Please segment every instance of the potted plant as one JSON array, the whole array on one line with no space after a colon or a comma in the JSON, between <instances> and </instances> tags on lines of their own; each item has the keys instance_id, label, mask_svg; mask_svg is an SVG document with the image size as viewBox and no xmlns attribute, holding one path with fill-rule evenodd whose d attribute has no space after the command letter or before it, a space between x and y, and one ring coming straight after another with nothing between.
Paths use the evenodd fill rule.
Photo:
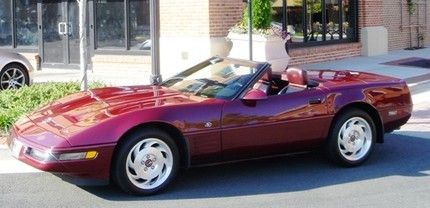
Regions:
<instances>
[{"instance_id":1,"label":"potted plant","mask_svg":"<svg viewBox=\"0 0 430 208\"><path fill-rule=\"evenodd\" d=\"M290 58L287 51L286 45L290 38L289 34L285 31L282 30L282 26L272 23L271 10L272 12L272 0L252 0L253 6L252 12L253 32L252 38L253 40L253 60L258 61L266 61L272 64L272 69L275 71L283 71L288 65ZM249 59L249 47L248 24L248 8L245 8L242 19L238 24L231 28L227 38L232 42L232 47L229 56L234 58Z\"/></svg>"}]
</instances>

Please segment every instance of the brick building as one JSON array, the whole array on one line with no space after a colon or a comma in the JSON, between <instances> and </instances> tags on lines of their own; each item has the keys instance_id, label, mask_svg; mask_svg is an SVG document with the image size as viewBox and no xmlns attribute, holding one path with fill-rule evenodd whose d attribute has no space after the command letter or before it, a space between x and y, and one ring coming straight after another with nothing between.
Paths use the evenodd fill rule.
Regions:
<instances>
[{"instance_id":1,"label":"brick building","mask_svg":"<svg viewBox=\"0 0 430 208\"><path fill-rule=\"evenodd\" d=\"M430 0L414 0L414 7L408 7L407 0L272 0L273 20L291 32L293 37L290 54L292 58L290 64L300 64L332 60L361 55L370 56L387 53L387 51L401 49L430 43ZM160 0L161 20L161 63L162 73L170 75L212 55L228 55L232 44L226 39L230 28L240 21L244 7L243 0ZM43 67L74 68L78 62L77 19L77 5L75 0L5 0L0 6L0 50L4 50L20 52L33 60L35 55L40 54ZM90 53L94 70L116 70L120 72L130 70L146 70L150 69L149 10L149 0L89 0L88 24ZM408 8L411 8L413 13L409 15ZM418 41L420 36L423 41Z\"/></svg>"}]
</instances>

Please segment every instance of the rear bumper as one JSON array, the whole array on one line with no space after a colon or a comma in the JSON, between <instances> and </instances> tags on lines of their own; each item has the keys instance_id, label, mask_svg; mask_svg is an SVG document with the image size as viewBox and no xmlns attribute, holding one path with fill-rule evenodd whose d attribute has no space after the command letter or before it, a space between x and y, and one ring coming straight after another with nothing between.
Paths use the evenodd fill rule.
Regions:
<instances>
[{"instance_id":1,"label":"rear bumper","mask_svg":"<svg viewBox=\"0 0 430 208\"><path fill-rule=\"evenodd\" d=\"M412 111L412 105L408 105L406 106L400 107L383 111L383 115L384 125L384 131L387 133L400 129L404 124L406 124L411 117Z\"/></svg>"},{"instance_id":2,"label":"rear bumper","mask_svg":"<svg viewBox=\"0 0 430 208\"><path fill-rule=\"evenodd\" d=\"M81 147L57 149L51 148L43 148L37 147L16 134L11 134L7 141L7 144L11 150L14 157L23 162L31 166L40 170L53 173L56 175L61 175L70 178L74 178L102 180L109 180L110 166L115 144L104 145L100 145ZM65 153L74 153L91 151L95 151L99 154L93 159L89 160L84 159L62 161L56 160L46 161L41 161L32 156L28 153L30 148L35 148L39 151L55 155L59 155ZM18 149L14 151L13 148ZM18 143L21 145L16 145Z\"/></svg>"}]
</instances>

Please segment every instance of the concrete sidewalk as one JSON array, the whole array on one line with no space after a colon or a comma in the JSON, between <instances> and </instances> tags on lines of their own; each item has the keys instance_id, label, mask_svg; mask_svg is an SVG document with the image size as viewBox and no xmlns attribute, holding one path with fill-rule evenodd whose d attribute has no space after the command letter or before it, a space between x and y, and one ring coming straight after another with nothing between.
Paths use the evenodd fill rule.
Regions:
<instances>
[{"instance_id":1,"label":"concrete sidewalk","mask_svg":"<svg viewBox=\"0 0 430 208\"><path fill-rule=\"evenodd\" d=\"M393 51L386 55L371 57L362 57L362 56L327 62L304 65L304 69L346 69L369 72L391 76L404 79L411 85L415 85L422 82L430 80L430 69L415 67L411 67L384 65L383 63L413 57L418 57L430 59L430 48L420 49L422 50L409 51L403 50ZM103 82L114 86L129 85L135 85L148 84L150 79L150 69L139 72L135 72L124 68L125 69L109 70L101 72L88 71L89 81L103 81ZM79 80L79 70L63 69L44 69L35 73L35 82L38 83L52 81L75 81Z\"/></svg>"}]
</instances>

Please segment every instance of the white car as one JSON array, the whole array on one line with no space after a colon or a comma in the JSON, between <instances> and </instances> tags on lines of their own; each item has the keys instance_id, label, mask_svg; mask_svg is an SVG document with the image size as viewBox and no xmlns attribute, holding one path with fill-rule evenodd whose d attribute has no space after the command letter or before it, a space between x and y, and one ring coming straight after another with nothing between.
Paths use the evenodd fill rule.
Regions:
<instances>
[{"instance_id":1,"label":"white car","mask_svg":"<svg viewBox=\"0 0 430 208\"><path fill-rule=\"evenodd\" d=\"M25 85L29 85L32 83L33 73L34 69L30 63L25 57L20 54L11 52L6 52L0 51L0 90L12 89L16 89L20 88Z\"/></svg>"}]
</instances>

